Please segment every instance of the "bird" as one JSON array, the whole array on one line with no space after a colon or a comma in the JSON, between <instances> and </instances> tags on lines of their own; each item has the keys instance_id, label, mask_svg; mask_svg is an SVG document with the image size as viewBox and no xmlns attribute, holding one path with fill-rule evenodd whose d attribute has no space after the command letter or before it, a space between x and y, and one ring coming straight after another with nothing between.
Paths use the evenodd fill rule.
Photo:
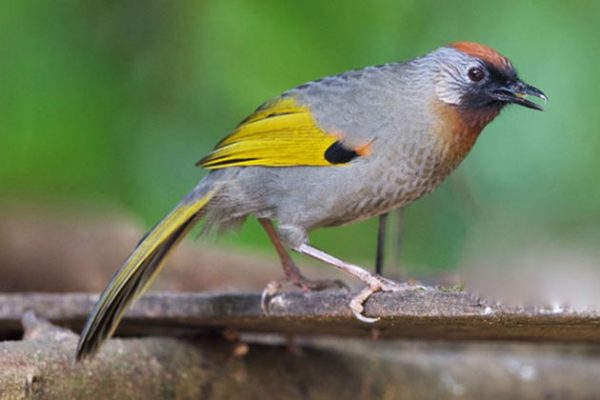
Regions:
<instances>
[{"instance_id":1,"label":"bird","mask_svg":"<svg viewBox=\"0 0 600 400\"><path fill-rule=\"evenodd\" d=\"M275 293L285 280L309 291L333 287L339 282L310 280L303 276L290 256L290 249L343 270L364 283L365 287L352 297L349 307L355 317L368 324L379 319L364 315L364 303L374 292L405 290L405 286L335 257L311 245L308 233L314 229L344 225L387 214L391 210L411 203L434 190L460 163L470 151L483 129L510 103L536 110L544 110L532 97L547 101L545 93L520 79L511 61L489 46L467 41L450 43L411 60L355 69L299 85L264 103L245 119L208 154L196 164L210 171L157 225L144 236L101 294L81 333L75 356L78 361L95 354L101 344L113 334L127 307L145 291L160 270L167 255L194 225L204 219L204 231L240 226L250 215L258 219L278 254L285 274L284 280L271 282L263 294L263 299Z\"/></svg>"}]
</instances>

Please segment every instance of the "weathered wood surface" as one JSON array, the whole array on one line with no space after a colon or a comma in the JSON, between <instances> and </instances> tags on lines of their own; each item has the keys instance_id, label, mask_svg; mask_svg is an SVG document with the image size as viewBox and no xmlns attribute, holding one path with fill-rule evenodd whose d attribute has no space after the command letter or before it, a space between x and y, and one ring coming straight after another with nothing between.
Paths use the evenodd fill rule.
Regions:
<instances>
[{"instance_id":1,"label":"weathered wood surface","mask_svg":"<svg viewBox=\"0 0 600 400\"><path fill-rule=\"evenodd\" d=\"M74 365L73 357L78 335L38 319L30 312L24 316L25 337L22 341L0 342L0 399L230 399L360 399L518 399L522 398L567 399L593 399L600 391L600 360L597 346L569 345L558 346L525 344L454 344L383 341L360 341L349 339L322 340L297 343L293 350L269 337L254 336L243 342L230 342L216 336L209 335L187 339L163 337L116 339L109 340L93 360Z\"/></svg>"},{"instance_id":2,"label":"weathered wood surface","mask_svg":"<svg viewBox=\"0 0 600 400\"><path fill-rule=\"evenodd\" d=\"M600 343L600 314L595 311L581 311L547 308L512 308L489 304L465 292L452 292L431 289L392 293L377 293L366 304L366 315L382 317L380 321L371 325L362 323L353 318L347 306L352 295L340 292L302 293L289 293L277 296L270 302L270 315L265 315L260 309L260 294L150 294L145 296L128 311L120 327L120 333L127 335L144 335L165 332L171 335L183 332L192 333L228 328L243 332L264 332L303 335L327 335L361 337L402 338L456 340L502 340L576 342ZM0 296L0 332L6 337L17 337L21 329L20 321L25 311L31 310L41 317L78 331L91 310L97 297L89 294L14 294Z\"/></svg>"}]
</instances>

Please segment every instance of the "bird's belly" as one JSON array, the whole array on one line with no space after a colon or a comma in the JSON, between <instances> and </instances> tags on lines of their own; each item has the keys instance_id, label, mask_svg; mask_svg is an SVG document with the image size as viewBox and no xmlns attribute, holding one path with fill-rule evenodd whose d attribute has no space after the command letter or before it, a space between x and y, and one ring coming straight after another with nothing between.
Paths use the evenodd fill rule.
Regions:
<instances>
[{"instance_id":1,"label":"bird's belly","mask_svg":"<svg viewBox=\"0 0 600 400\"><path fill-rule=\"evenodd\" d=\"M346 207L344 213L327 222L324 226L336 226L356 222L389 212L389 211L409 204L432 191L441 183L441 179L429 179L427 180L417 180L408 184L395 187L391 187L383 186L375 189L377 193L369 196L361 197L357 198Z\"/></svg>"},{"instance_id":2,"label":"bird's belly","mask_svg":"<svg viewBox=\"0 0 600 400\"><path fill-rule=\"evenodd\" d=\"M436 188L444 180L457 164L454 160L449 160L444 151L434 144L430 146L403 146L401 152L388 155L388 159L382 158L373 159L347 166L321 168L317 167L305 167L279 171L280 177L277 194L270 203L274 218L279 220L280 224L298 226L310 231L315 228L337 226L361 221L413 202Z\"/></svg>"},{"instance_id":3,"label":"bird's belly","mask_svg":"<svg viewBox=\"0 0 600 400\"><path fill-rule=\"evenodd\" d=\"M455 167L455 165L450 165L441 158L432 157L426 162L404 162L371 171L359 180L361 184L354 193L341 201L335 208L341 212L334 212L329 220L320 226L334 226L346 224L370 218L409 204L436 189Z\"/></svg>"}]
</instances>

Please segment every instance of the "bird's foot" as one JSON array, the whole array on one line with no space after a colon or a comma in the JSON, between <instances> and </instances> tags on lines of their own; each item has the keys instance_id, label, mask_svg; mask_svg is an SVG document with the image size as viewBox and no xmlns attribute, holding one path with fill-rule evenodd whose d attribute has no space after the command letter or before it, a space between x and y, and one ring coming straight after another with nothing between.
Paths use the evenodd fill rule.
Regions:
<instances>
[{"instance_id":1,"label":"bird's foot","mask_svg":"<svg viewBox=\"0 0 600 400\"><path fill-rule=\"evenodd\" d=\"M374 323L380 320L380 317L373 318L364 315L364 304L374 292L394 292L427 289L421 285L413 285L406 283L399 283L375 274L371 274L363 281L368 285L355 296L351 299L349 306L354 316L359 320L366 323Z\"/></svg>"},{"instance_id":2,"label":"bird's foot","mask_svg":"<svg viewBox=\"0 0 600 400\"><path fill-rule=\"evenodd\" d=\"M329 290L330 289L335 289L350 290L347 284L340 280L329 280L331 279L313 280L309 279L301 275L292 276L279 280L269 282L263 291L261 297L261 308L265 315L269 315L269 304L273 297L282 292L283 288L289 285L296 286L305 292Z\"/></svg>"},{"instance_id":3,"label":"bird's foot","mask_svg":"<svg viewBox=\"0 0 600 400\"><path fill-rule=\"evenodd\" d=\"M364 316L364 304L371 295L376 292L381 291L387 292L392 291L396 292L400 291L420 289L425 289L425 287L418 285L412 285L404 283L398 283L376 274L373 274L358 266L343 261L335 257L309 245L308 243L304 243L293 249L296 251L307 255L336 267L348 273L368 285L356 295L350 302L349 307L356 318L365 323L373 323L379 320L379 318L372 318Z\"/></svg>"}]
</instances>

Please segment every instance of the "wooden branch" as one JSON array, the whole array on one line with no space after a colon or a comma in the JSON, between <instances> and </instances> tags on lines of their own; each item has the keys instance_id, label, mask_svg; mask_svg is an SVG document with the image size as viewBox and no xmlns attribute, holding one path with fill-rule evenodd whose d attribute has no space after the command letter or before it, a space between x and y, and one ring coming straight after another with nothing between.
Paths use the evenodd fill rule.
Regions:
<instances>
[{"instance_id":1,"label":"wooden branch","mask_svg":"<svg viewBox=\"0 0 600 400\"><path fill-rule=\"evenodd\" d=\"M28 312L23 319L25 340L0 343L0 399L80 399L97 398L122 399L303 399L440 398L479 399L484 398L595 398L600 390L600 383L597 378L600 362L594 349L578 345L556 347L545 345L510 345L484 344L458 345L336 340L297 343L293 351L268 337L257 336L250 343L230 342L214 336L190 339L173 338L111 339L93 360L78 364L72 362L77 336L68 330L56 327Z\"/></svg>"},{"instance_id":2,"label":"wooden branch","mask_svg":"<svg viewBox=\"0 0 600 400\"><path fill-rule=\"evenodd\" d=\"M487 303L465 292L450 292L431 289L392 293L376 293L366 304L366 314L383 318L375 324L364 324L353 318L347 306L352 295L340 292L300 293L289 293L277 296L270 302L270 315L264 315L260 309L260 294L150 294L144 297L127 312L118 333L124 335L175 334L183 332L194 333L228 328L243 332L263 332L302 335L329 335L358 337L405 338L459 340L506 340L576 342L600 342L600 314L596 311L582 312L544 308L510 308ZM0 295L0 333L12 338L21 331L20 320L25 311L32 310L38 315L60 325L79 331L93 306L97 296L85 294L17 294L13 295Z\"/></svg>"},{"instance_id":3,"label":"wooden branch","mask_svg":"<svg viewBox=\"0 0 600 400\"><path fill-rule=\"evenodd\" d=\"M189 342L172 338L154 338L122 340L111 340L93 360L75 364L73 358L77 337L73 332L57 327L37 318L32 312L28 312L23 319L25 340L13 342L0 342L0 399L144 399L204 398L205 392L210 389L216 374L231 352L231 346L219 340L212 340L209 346L201 345L202 341Z\"/></svg>"}]
</instances>

